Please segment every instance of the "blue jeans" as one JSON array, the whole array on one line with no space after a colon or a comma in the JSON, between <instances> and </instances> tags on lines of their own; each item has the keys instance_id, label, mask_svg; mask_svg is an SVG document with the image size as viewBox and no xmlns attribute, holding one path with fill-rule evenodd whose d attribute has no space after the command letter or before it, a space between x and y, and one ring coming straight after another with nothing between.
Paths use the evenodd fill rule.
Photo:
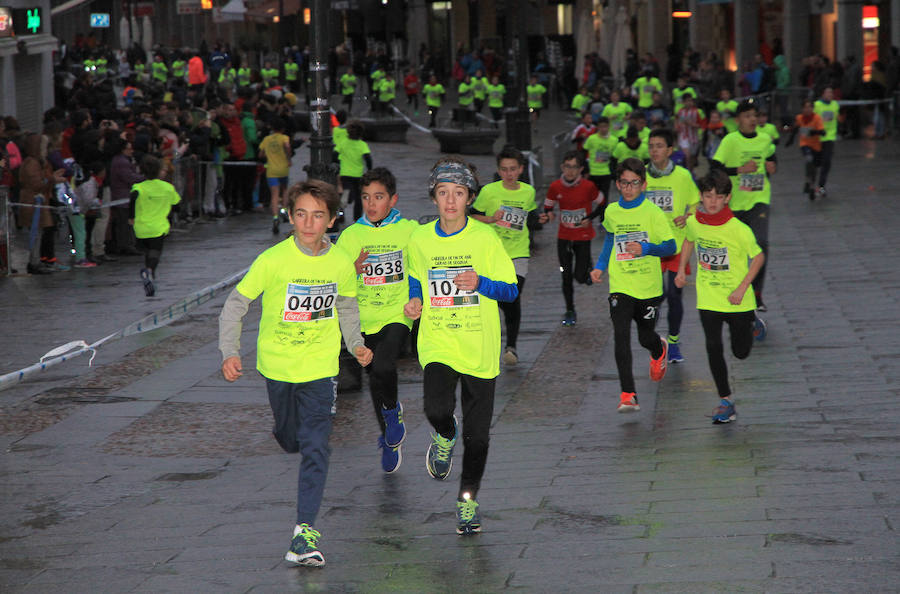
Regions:
<instances>
[{"instance_id":1,"label":"blue jeans","mask_svg":"<svg viewBox=\"0 0 900 594\"><path fill-rule=\"evenodd\" d=\"M301 459L298 477L297 508L297 523L313 525L320 507L327 475L330 453L329 441L332 429L332 420L335 413L337 382L335 378L329 377L304 383L291 383L266 379L268 396L274 419L273 433L280 446L288 453L301 452Z\"/></svg>"}]
</instances>

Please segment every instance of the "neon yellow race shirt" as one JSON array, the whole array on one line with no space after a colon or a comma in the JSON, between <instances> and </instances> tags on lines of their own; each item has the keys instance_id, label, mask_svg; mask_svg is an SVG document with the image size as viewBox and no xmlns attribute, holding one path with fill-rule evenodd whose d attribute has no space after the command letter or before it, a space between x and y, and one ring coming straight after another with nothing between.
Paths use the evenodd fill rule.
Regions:
<instances>
[{"instance_id":1,"label":"neon yellow race shirt","mask_svg":"<svg viewBox=\"0 0 900 594\"><path fill-rule=\"evenodd\" d=\"M610 253L607 269L610 293L623 293L637 299L650 299L662 295L662 271L659 257L650 255L634 256L626 251L626 243L631 242L661 244L673 238L669 222L661 209L645 198L638 206L631 208L623 208L617 201L606 208L603 226L607 232L613 234L613 248Z\"/></svg>"},{"instance_id":2,"label":"neon yellow race shirt","mask_svg":"<svg viewBox=\"0 0 900 594\"><path fill-rule=\"evenodd\" d=\"M476 292L458 291L452 281L461 272L472 269L479 275L493 280L512 284L517 281L514 267L498 237L488 225L469 218L464 229L448 238L437 235L435 228L439 221L419 227L410 237L409 250L410 275L421 282L423 294L423 307L417 344L420 364L423 368L433 362L442 363L461 373L485 379L495 378L499 373L500 343L501 334L497 302Z\"/></svg>"},{"instance_id":3,"label":"neon yellow race shirt","mask_svg":"<svg viewBox=\"0 0 900 594\"><path fill-rule=\"evenodd\" d=\"M645 198L660 207L669 222L672 233L676 243L676 254L680 253L685 234L685 229L676 227L674 223L675 218L684 215L687 209L699 202L699 191L689 171L682 167L676 165L671 174L657 178L647 175L647 187L644 192Z\"/></svg>"},{"instance_id":4,"label":"neon yellow race shirt","mask_svg":"<svg viewBox=\"0 0 900 594\"><path fill-rule=\"evenodd\" d=\"M756 171L749 173L737 174L730 177L733 186L730 206L733 211L741 211L748 210L758 203L771 204L771 185L765 170L765 163L767 158L774 154L776 148L769 135L758 133L752 138L748 138L739 131L726 134L715 153L714 158L728 168L739 168L749 160L754 160L757 165Z\"/></svg>"},{"instance_id":5,"label":"neon yellow race shirt","mask_svg":"<svg viewBox=\"0 0 900 594\"><path fill-rule=\"evenodd\" d=\"M502 219L498 222L490 225L499 237L506 251L510 258L530 257L529 243L529 231L527 225L528 212L535 210L535 191L533 187L523 182L519 182L519 188L515 190L508 190L502 187L502 181L497 181L486 185L482 188L472 207L488 216L492 216L498 211L502 212Z\"/></svg>"},{"instance_id":6,"label":"neon yellow race shirt","mask_svg":"<svg viewBox=\"0 0 900 594\"><path fill-rule=\"evenodd\" d=\"M408 265L408 246L410 235L419 227L415 221L401 219L396 222L377 227L358 222L346 228L338 238L337 246L354 262L363 250L369 253L363 273L357 275L357 293L362 333L375 334L388 324L399 323L412 327L412 321L404 315L403 309L409 298Z\"/></svg>"},{"instance_id":7,"label":"neon yellow race shirt","mask_svg":"<svg viewBox=\"0 0 900 594\"><path fill-rule=\"evenodd\" d=\"M180 197L171 183L158 179L151 179L132 185L132 191L137 191L138 195L135 204L134 233L137 238L142 239L154 238L166 235L170 229L168 217L172 206L180 202Z\"/></svg>"},{"instance_id":8,"label":"neon yellow race shirt","mask_svg":"<svg viewBox=\"0 0 900 594\"><path fill-rule=\"evenodd\" d=\"M753 288L749 287L739 305L732 305L727 298L740 284L746 276L749 269L749 261L762 251L749 227L735 217L728 220L725 224L716 226L699 223L695 217L690 217L686 226L686 238L695 244L697 256L697 309L729 313L752 311L757 307Z\"/></svg>"},{"instance_id":9,"label":"neon yellow race shirt","mask_svg":"<svg viewBox=\"0 0 900 594\"><path fill-rule=\"evenodd\" d=\"M825 127L825 135L820 139L824 142L835 141L837 136L837 132L839 109L839 105L837 101L833 100L828 104L820 99L814 102L814 112L821 116Z\"/></svg>"},{"instance_id":10,"label":"neon yellow race shirt","mask_svg":"<svg viewBox=\"0 0 900 594\"><path fill-rule=\"evenodd\" d=\"M612 135L602 137L598 133L594 133L586 139L583 145L583 149L588 152L588 161L589 175L596 176L611 175L609 162L613 152L619 142L619 137Z\"/></svg>"},{"instance_id":11,"label":"neon yellow race shirt","mask_svg":"<svg viewBox=\"0 0 900 594\"><path fill-rule=\"evenodd\" d=\"M304 254L297 246L292 236L261 253L236 288L241 295L252 300L262 295L262 307L257 344L257 368L264 377L274 380L295 383L302 383L337 375L341 338L336 303L337 297L354 297L356 293L356 276L353 264L342 250L331 248L325 254L315 257Z\"/></svg>"}]
</instances>

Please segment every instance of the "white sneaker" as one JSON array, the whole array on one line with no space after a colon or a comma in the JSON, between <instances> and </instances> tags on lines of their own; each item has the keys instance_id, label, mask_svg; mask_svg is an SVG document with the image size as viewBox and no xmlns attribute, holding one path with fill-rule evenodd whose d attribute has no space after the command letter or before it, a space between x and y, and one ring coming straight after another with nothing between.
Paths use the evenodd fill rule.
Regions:
<instances>
[{"instance_id":1,"label":"white sneaker","mask_svg":"<svg viewBox=\"0 0 900 594\"><path fill-rule=\"evenodd\" d=\"M506 347L504 354L502 356L502 361L505 365L510 366L515 366L518 362L518 357L515 348L511 347Z\"/></svg>"}]
</instances>

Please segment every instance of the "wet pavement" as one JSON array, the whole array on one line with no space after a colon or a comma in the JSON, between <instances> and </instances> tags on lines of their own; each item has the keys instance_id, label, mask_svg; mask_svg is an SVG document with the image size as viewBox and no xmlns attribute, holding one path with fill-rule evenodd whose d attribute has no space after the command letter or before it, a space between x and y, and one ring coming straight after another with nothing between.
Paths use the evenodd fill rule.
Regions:
<instances>
[{"instance_id":1,"label":"wet pavement","mask_svg":"<svg viewBox=\"0 0 900 594\"><path fill-rule=\"evenodd\" d=\"M616 415L618 390L604 286L576 287L579 322L575 328L561 328L562 306L553 229L538 232L524 299L519 366L500 373L490 454L480 498L484 532L462 539L453 530L458 467L447 482L432 481L423 469L429 431L421 407L421 373L414 360L402 361L400 390L408 429L403 464L395 475L381 473L369 395L363 391L339 396L330 473L318 526L328 564L322 569L295 568L282 561L292 531L298 457L282 454L269 434L270 416L262 378L255 372L230 385L220 375L215 321L222 297L167 327L104 346L90 369L85 358L67 362L0 394L0 584L3 592L253 591L444 592L505 590L595 592L900 591L898 402L900 373L900 296L897 151L894 142L840 141L827 199L810 204L803 194L799 150L779 148L781 166L775 179L767 299L768 336L744 362L728 358L738 413L737 423L713 427L709 418L716 401L691 287L687 287L682 342L686 359L657 384L648 381L643 351L634 343L641 413ZM265 215L246 215L202 224L174 233L163 256L157 298L144 298L134 257L91 270L0 280L0 373L29 365L53 347L74 339L95 340L247 266L273 240ZM428 168L439 156L434 139L410 129L408 145L371 144L375 163L389 165L400 178L401 208L410 218L433 212L424 192ZM549 135L562 127L563 115L550 111L540 126L550 171ZM254 305L244 329L245 362L253 359L257 310ZM472 158L489 178L492 157ZM293 166L297 176L309 151L303 150Z\"/></svg>"}]
</instances>

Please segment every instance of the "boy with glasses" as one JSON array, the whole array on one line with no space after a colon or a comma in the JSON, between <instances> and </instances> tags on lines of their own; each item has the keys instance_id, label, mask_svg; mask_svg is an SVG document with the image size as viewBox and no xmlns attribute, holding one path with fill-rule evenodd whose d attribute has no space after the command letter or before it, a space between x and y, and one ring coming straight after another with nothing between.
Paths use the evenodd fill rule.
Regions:
<instances>
[{"instance_id":1,"label":"boy with glasses","mask_svg":"<svg viewBox=\"0 0 900 594\"><path fill-rule=\"evenodd\" d=\"M663 292L660 258L673 255L677 247L668 221L660 208L645 198L646 174L644 164L636 158L628 158L618 165L616 173L616 185L621 195L620 199L606 208L603 225L607 232L603 250L590 276L594 284L602 282L604 272L608 270L610 313L614 330L615 355L622 392L617 410L622 413L640 411L632 370L631 335L631 322L636 322L640 344L650 352L650 378L654 381L661 381L667 369L667 342L654 331Z\"/></svg>"}]
</instances>

